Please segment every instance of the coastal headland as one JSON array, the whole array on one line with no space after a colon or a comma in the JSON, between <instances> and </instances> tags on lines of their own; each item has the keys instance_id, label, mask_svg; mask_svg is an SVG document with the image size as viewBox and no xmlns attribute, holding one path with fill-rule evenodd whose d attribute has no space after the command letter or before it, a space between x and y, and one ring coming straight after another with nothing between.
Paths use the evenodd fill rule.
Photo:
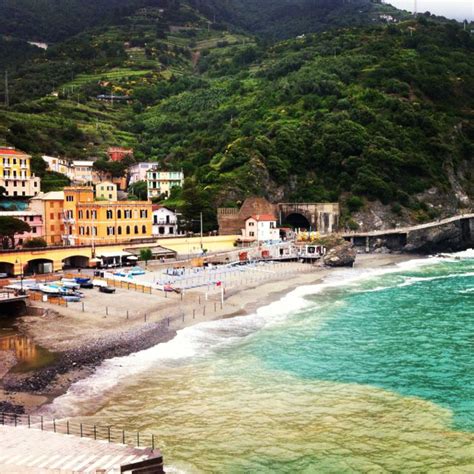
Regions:
<instances>
[{"instance_id":1,"label":"coastal headland","mask_svg":"<svg viewBox=\"0 0 474 474\"><path fill-rule=\"evenodd\" d=\"M267 305L298 286L318 284L327 276L340 270L326 268L321 265L294 263L281 263L254 268L244 273L236 272L224 276L221 282L216 285L205 285L180 294L162 292L149 294L118 288L115 294L109 295L90 290L83 307L81 303L67 307L53 307L47 303L35 302L35 315L29 314L18 318L17 323L20 333L52 354L52 360L46 365L30 370L15 370L16 359L10 351L3 351L0 363L2 382L0 394L0 406L6 411L33 413L67 391L71 384L91 374L104 360L130 354L170 340L183 328L206 321L254 313L257 308ZM394 254L380 255L359 255L353 269L344 269L345 272L381 267L412 259L414 255Z\"/></svg>"}]
</instances>

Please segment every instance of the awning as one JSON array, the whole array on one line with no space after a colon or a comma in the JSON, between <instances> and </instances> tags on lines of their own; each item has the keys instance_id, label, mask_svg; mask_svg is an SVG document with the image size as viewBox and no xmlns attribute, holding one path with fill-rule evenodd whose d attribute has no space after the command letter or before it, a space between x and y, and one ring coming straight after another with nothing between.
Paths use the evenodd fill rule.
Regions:
<instances>
[{"instance_id":1,"label":"awning","mask_svg":"<svg viewBox=\"0 0 474 474\"><path fill-rule=\"evenodd\" d=\"M104 258L124 257L127 257L132 255L131 253L123 251L111 251L109 252L103 252L99 254L97 254L97 257Z\"/></svg>"},{"instance_id":2,"label":"awning","mask_svg":"<svg viewBox=\"0 0 474 474\"><path fill-rule=\"evenodd\" d=\"M134 261L138 260L138 257L131 255L133 256L128 256L127 259L130 260L134 260Z\"/></svg>"}]
</instances>

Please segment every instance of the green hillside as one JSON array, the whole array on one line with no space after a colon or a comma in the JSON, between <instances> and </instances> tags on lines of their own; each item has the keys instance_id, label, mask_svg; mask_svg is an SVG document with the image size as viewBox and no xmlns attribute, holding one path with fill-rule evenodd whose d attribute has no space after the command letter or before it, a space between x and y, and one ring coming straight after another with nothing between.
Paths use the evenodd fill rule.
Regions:
<instances>
[{"instance_id":1,"label":"green hillside","mask_svg":"<svg viewBox=\"0 0 474 474\"><path fill-rule=\"evenodd\" d=\"M350 27L305 35L275 43L243 32L250 27L230 7L246 5L244 0L223 2L231 16L209 20L203 6L212 7L211 2L174 2L167 8L146 7L122 18L120 24L106 24L84 32L26 60L12 71L10 83L11 106L0 114L0 140L33 153L43 152L73 157L102 156L109 144L134 146L137 159L155 161L170 169L183 169L189 178L182 195L176 193L171 201L179 204L191 199L210 210L221 205L233 205L252 193L278 200L342 201L346 226L356 226L350 215L376 201L386 205L392 217L424 221L462 206L452 188L461 188L473 198L472 168L474 128L472 124L474 79L473 38L460 25L423 16L395 24ZM128 96L129 102L113 103L96 100L101 93ZM436 206L427 206L420 194L430 189L440 199ZM379 15L387 6L370 5L370 14ZM235 25L226 26L234 17Z\"/></svg>"}]
</instances>

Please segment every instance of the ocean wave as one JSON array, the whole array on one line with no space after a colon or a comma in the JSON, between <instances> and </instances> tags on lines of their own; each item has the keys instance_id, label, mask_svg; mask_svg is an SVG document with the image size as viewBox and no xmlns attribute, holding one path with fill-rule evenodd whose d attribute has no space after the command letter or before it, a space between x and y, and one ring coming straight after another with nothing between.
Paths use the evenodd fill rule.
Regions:
<instances>
[{"instance_id":1,"label":"ocean wave","mask_svg":"<svg viewBox=\"0 0 474 474\"><path fill-rule=\"evenodd\" d=\"M332 288L358 286L362 281L379 276L408 270L445 260L438 257L411 260L388 267L372 269L340 269L328 276L322 283L298 287L277 301L260 308L253 314L214 321L204 322L179 330L173 339L165 343L161 343L148 349L125 356L105 360L92 375L73 384L65 394L57 398L41 411L58 416L75 416L83 413L83 405L95 406L116 386L127 381L134 375L145 371L159 363L169 365L205 357L215 351L238 342L268 325L278 324L307 307L316 304L305 298ZM380 291L385 288L379 287L370 291Z\"/></svg>"}]
</instances>

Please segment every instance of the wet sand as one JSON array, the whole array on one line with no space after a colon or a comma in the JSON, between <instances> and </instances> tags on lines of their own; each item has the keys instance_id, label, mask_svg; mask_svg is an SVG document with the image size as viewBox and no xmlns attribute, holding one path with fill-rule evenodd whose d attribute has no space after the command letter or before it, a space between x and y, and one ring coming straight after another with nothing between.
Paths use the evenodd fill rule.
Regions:
<instances>
[{"instance_id":1,"label":"wet sand","mask_svg":"<svg viewBox=\"0 0 474 474\"><path fill-rule=\"evenodd\" d=\"M257 272L249 278L244 276L241 281L226 287L224 302L221 308L221 288L212 288L206 301L205 288L188 291L183 296L173 293L165 295L161 293L144 294L130 290L118 289L116 294L110 295L93 290L85 290L84 312L81 303L70 304L68 308L56 307L42 303L34 304L44 308L45 316L25 316L19 319L20 330L38 344L58 354L56 360L49 366L27 373L7 373L3 378L3 388L0 392L0 404L11 410L31 412L65 392L72 383L91 374L103 360L136 352L173 339L178 330L201 322L252 313L259 307L266 305L299 286L320 283L328 274L338 270L317 266L289 263L274 267L271 272ZM358 255L354 269L383 267L414 258L412 255Z\"/></svg>"}]
</instances>

